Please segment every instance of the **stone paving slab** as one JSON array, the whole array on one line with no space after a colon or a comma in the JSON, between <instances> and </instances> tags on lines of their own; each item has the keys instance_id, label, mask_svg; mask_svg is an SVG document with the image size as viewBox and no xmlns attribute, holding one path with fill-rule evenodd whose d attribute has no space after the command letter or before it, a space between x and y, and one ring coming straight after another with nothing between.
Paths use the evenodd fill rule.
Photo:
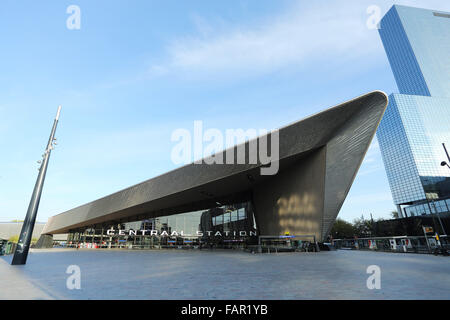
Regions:
<instances>
[{"instance_id":1,"label":"stone paving slab","mask_svg":"<svg viewBox=\"0 0 450 320\"><path fill-rule=\"evenodd\" d=\"M7 262L0 258L0 300L10 299L17 300L30 299L37 300L46 299L44 300L52 299L49 295L32 284L32 282L27 279L22 269L22 267L16 268L11 267Z\"/></svg>"},{"instance_id":2,"label":"stone paving slab","mask_svg":"<svg viewBox=\"0 0 450 320\"><path fill-rule=\"evenodd\" d=\"M254 254L232 251L203 251L161 250L138 251L130 250L62 249L32 250L25 266L9 266L12 256L0 257L0 299L206 299L450 299L450 258L430 255L339 250L329 252L307 253ZM365 271L370 264L381 267L381 290L369 290L365 284L369 275ZM69 276L66 272L68 265L78 265L81 271L81 289L69 290L65 283Z\"/></svg>"}]
</instances>

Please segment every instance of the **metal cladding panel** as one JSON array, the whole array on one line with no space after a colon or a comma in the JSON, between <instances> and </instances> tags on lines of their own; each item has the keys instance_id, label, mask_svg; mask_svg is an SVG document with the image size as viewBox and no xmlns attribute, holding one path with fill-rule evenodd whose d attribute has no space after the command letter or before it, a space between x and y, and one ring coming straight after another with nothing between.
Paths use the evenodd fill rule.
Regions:
<instances>
[{"instance_id":1,"label":"metal cladding panel","mask_svg":"<svg viewBox=\"0 0 450 320\"><path fill-rule=\"evenodd\" d=\"M48 234L65 233L72 229L110 221L121 221L179 213L213 203L217 199L225 198L234 194L251 191L254 185L266 181L270 181L270 176L261 176L259 168L263 165L259 162L255 164L190 164L138 184L110 195L54 216L50 218L43 232ZM338 133L343 132L343 127L351 123L354 116L364 123L364 117L371 117L372 112L381 116L387 105L387 96L379 91L375 91L341 104L279 129L279 162L280 170L291 165L291 160L326 145ZM252 174L254 181L250 182L247 178L247 174ZM370 140L377 129L371 127ZM244 143L247 152L251 142ZM238 146L234 146L235 159ZM362 160L362 156L358 161L358 167ZM356 172L352 168L352 176Z\"/></svg>"},{"instance_id":2,"label":"metal cladding panel","mask_svg":"<svg viewBox=\"0 0 450 320\"><path fill-rule=\"evenodd\" d=\"M348 193L358 170L368 149L386 108L387 104L382 109L379 102L375 100L366 105L357 112L335 135L327 144L327 152L325 181L324 214L322 229L322 234L324 238L331 229L333 224Z\"/></svg>"}]
</instances>

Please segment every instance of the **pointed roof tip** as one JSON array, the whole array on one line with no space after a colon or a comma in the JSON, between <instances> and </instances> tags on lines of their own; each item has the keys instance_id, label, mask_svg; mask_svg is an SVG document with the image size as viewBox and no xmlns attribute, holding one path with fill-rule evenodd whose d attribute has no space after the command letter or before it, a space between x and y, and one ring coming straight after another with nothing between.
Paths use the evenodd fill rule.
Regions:
<instances>
[{"instance_id":1,"label":"pointed roof tip","mask_svg":"<svg viewBox=\"0 0 450 320\"><path fill-rule=\"evenodd\" d=\"M355 100L363 97L370 96L376 96L379 98L384 101L385 106L386 108L389 102L389 97L384 91L380 90L374 90L368 93L358 97L353 100Z\"/></svg>"},{"instance_id":2,"label":"pointed roof tip","mask_svg":"<svg viewBox=\"0 0 450 320\"><path fill-rule=\"evenodd\" d=\"M370 93L382 95L383 97L386 101L387 103L389 99L389 98L387 94L384 91L380 90L375 90L372 92Z\"/></svg>"}]
</instances>

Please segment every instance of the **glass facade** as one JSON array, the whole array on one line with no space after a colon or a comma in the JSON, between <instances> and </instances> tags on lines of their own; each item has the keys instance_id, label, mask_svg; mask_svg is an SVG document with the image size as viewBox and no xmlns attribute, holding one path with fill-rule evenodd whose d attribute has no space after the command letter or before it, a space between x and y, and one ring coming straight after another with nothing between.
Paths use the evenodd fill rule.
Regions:
<instances>
[{"instance_id":1,"label":"glass facade","mask_svg":"<svg viewBox=\"0 0 450 320\"><path fill-rule=\"evenodd\" d=\"M139 249L178 248L182 249L195 248L244 248L248 245L257 245L257 229L251 203L246 202L233 205L225 205L205 210L184 213L131 222L106 224L101 227L94 227L71 231L68 240L68 247L95 248L120 248Z\"/></svg>"},{"instance_id":2,"label":"glass facade","mask_svg":"<svg viewBox=\"0 0 450 320\"><path fill-rule=\"evenodd\" d=\"M392 94L389 98L389 105L377 131L377 135L394 202L398 205L414 205L405 209L406 215L418 215L447 210L446 201L438 201L450 197L450 172L448 168L440 166L441 161L447 160L442 143L450 144L450 20L447 13L395 5L386 13L381 22L379 32L396 81L401 94Z\"/></svg>"},{"instance_id":3,"label":"glass facade","mask_svg":"<svg viewBox=\"0 0 450 320\"><path fill-rule=\"evenodd\" d=\"M408 217L414 216L418 216L430 214L450 212L450 199L444 199L442 200L437 200L427 201L406 207L405 212Z\"/></svg>"},{"instance_id":4,"label":"glass facade","mask_svg":"<svg viewBox=\"0 0 450 320\"><path fill-rule=\"evenodd\" d=\"M379 32L397 84L401 94L433 96L438 97L450 97L450 13L395 5L386 14L381 21Z\"/></svg>"},{"instance_id":5,"label":"glass facade","mask_svg":"<svg viewBox=\"0 0 450 320\"><path fill-rule=\"evenodd\" d=\"M395 204L407 204L426 199L435 199L450 196L450 169L440 166L440 162L447 158L441 143L450 142L450 132L449 128L450 118L450 99L408 95L392 94L389 98L389 105L377 131L377 136Z\"/></svg>"}]
</instances>

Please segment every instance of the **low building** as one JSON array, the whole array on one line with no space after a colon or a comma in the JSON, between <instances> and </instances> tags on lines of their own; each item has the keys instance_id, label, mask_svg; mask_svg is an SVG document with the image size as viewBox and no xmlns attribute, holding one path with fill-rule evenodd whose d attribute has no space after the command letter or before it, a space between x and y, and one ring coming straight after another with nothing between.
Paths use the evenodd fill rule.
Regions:
<instances>
[{"instance_id":1,"label":"low building","mask_svg":"<svg viewBox=\"0 0 450 320\"><path fill-rule=\"evenodd\" d=\"M4 240L8 240L13 237L15 236L19 236L22 228L23 222L0 222L0 239ZM35 225L32 236L32 238L38 239L40 236L44 228L45 224L45 223L40 222L36 222Z\"/></svg>"}]
</instances>

